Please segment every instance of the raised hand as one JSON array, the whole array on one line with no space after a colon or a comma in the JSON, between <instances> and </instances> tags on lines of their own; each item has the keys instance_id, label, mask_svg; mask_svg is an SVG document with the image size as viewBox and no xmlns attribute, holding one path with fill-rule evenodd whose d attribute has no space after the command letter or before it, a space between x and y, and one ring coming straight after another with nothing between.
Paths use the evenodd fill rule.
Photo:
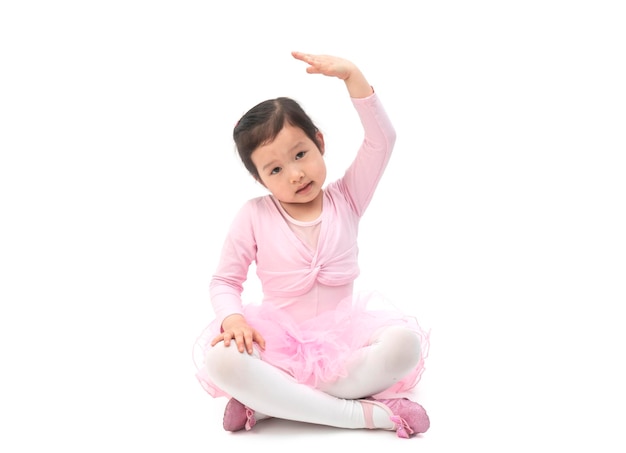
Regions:
<instances>
[{"instance_id":1,"label":"raised hand","mask_svg":"<svg viewBox=\"0 0 626 453\"><path fill-rule=\"evenodd\" d=\"M307 73L312 74L321 74L327 76L336 77L344 81L351 97L358 98L366 97L373 93L373 90L357 66L350 61L339 57L328 55L317 55L294 51L291 53L294 58L310 65L306 69Z\"/></svg>"},{"instance_id":2,"label":"raised hand","mask_svg":"<svg viewBox=\"0 0 626 453\"><path fill-rule=\"evenodd\" d=\"M306 69L307 73L312 74L320 74L337 77L343 80L347 79L354 71L358 70L353 63L345 59L329 55L316 55L293 51L292 54L293 57L310 65Z\"/></svg>"}]
</instances>

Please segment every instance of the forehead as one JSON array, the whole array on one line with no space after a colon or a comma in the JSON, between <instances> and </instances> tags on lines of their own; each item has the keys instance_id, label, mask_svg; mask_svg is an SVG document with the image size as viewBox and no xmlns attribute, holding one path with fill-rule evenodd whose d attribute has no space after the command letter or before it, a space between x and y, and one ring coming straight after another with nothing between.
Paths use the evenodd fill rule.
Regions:
<instances>
[{"instance_id":1,"label":"forehead","mask_svg":"<svg viewBox=\"0 0 626 453\"><path fill-rule=\"evenodd\" d=\"M273 159L280 158L281 156L285 156L297 149L301 146L307 144L312 143L302 129L286 124L277 135L273 141L264 144L255 149L252 153L251 157L255 164L258 160Z\"/></svg>"}]
</instances>

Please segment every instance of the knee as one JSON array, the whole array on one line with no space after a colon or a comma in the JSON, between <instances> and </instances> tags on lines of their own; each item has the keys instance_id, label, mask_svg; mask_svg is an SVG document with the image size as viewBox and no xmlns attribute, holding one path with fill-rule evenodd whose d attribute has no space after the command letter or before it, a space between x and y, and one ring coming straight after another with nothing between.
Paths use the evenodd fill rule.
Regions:
<instances>
[{"instance_id":1,"label":"knee","mask_svg":"<svg viewBox=\"0 0 626 453\"><path fill-rule=\"evenodd\" d=\"M232 344L227 347L222 344L224 343L220 343L211 348L206 352L204 361L206 370L211 380L217 383L223 382L225 380L231 380L242 373L242 369L245 365L245 359L249 358L248 353L242 353L238 351L236 345Z\"/></svg>"},{"instance_id":2,"label":"knee","mask_svg":"<svg viewBox=\"0 0 626 453\"><path fill-rule=\"evenodd\" d=\"M387 356L386 364L389 370L394 370L398 373L404 373L409 371L415 367L419 362L421 358L421 344L420 339L417 333L409 329L400 326L396 327L391 327L386 330L381 337L387 351L386 358Z\"/></svg>"}]
</instances>

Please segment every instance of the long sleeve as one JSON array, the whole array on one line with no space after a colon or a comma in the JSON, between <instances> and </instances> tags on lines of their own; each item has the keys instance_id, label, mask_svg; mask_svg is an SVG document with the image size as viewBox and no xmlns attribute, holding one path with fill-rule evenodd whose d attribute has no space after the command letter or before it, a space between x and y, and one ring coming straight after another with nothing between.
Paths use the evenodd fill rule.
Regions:
<instances>
[{"instance_id":1,"label":"long sleeve","mask_svg":"<svg viewBox=\"0 0 626 453\"><path fill-rule=\"evenodd\" d=\"M246 280L249 268L256 256L256 242L254 236L251 219L251 202L247 202L241 209L232 223L227 237L223 245L217 271L213 276L210 285L210 292L211 302L217 319L221 322L226 316L237 313L241 314L243 310L241 297L243 290L243 284Z\"/></svg>"},{"instance_id":2,"label":"long sleeve","mask_svg":"<svg viewBox=\"0 0 626 453\"><path fill-rule=\"evenodd\" d=\"M370 202L390 158L396 139L396 132L376 93L366 98L352 99L364 129L364 139L355 159L346 171L344 176L339 182L344 195L351 200L353 208L358 215L362 216Z\"/></svg>"},{"instance_id":3,"label":"long sleeve","mask_svg":"<svg viewBox=\"0 0 626 453\"><path fill-rule=\"evenodd\" d=\"M283 307L306 299L309 292L318 285L347 288L359 274L357 236L359 220L369 203L388 162L395 142L395 132L376 94L370 96L352 100L364 128L364 139L353 162L342 177L325 188L320 234L317 249L312 251L302 243L290 228L269 194L250 200L241 209L231 225L218 266L210 285L211 302L220 324L227 315L243 313L242 299L243 287L251 264L255 261L257 275L261 281L263 293L263 302L270 302Z\"/></svg>"}]
</instances>

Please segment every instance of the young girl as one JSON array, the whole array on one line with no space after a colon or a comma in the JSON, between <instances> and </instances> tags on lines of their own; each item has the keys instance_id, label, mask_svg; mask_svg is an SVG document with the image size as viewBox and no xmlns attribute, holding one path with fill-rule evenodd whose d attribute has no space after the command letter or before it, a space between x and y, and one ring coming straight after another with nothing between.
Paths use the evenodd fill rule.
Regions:
<instances>
[{"instance_id":1,"label":"young girl","mask_svg":"<svg viewBox=\"0 0 626 453\"><path fill-rule=\"evenodd\" d=\"M272 417L337 427L395 430L402 439L427 431L431 422L422 406L400 395L415 387L421 375L429 338L415 320L386 305L372 308L381 299L375 294L353 292L353 282L359 274L357 236L359 222L385 169L395 141L395 132L376 93L358 68L351 61L331 56L293 52L291 56L308 64L306 72L339 78L344 82L364 129L364 139L355 159L342 178L326 186L325 145L323 135L294 100L287 98L270 99L252 108L238 122L232 134L241 159L252 176L269 191L268 195L249 200L237 214L224 244L218 268L211 281L210 294L216 317L196 342L198 378L209 395L229 397L222 423L227 431L249 430L260 420ZM262 284L263 298L260 304L241 304L243 285L252 261Z\"/></svg>"}]
</instances>

